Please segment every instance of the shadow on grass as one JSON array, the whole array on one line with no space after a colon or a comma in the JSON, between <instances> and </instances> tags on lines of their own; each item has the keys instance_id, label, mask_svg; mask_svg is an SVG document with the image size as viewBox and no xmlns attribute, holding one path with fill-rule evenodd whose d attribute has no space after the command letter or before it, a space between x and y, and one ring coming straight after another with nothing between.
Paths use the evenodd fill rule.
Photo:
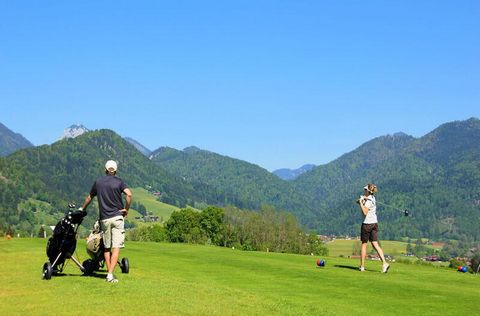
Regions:
<instances>
[{"instance_id":1,"label":"shadow on grass","mask_svg":"<svg viewBox=\"0 0 480 316\"><path fill-rule=\"evenodd\" d=\"M359 267L358 269L358 266L354 266L340 265L334 265L334 267L338 268L349 269L358 271Z\"/></svg>"},{"instance_id":2,"label":"shadow on grass","mask_svg":"<svg viewBox=\"0 0 480 316\"><path fill-rule=\"evenodd\" d=\"M352 270L359 271L359 267L357 266L340 265L334 265L334 267L339 268L348 269ZM374 272L382 273L380 272L382 271L377 271L373 270L365 269L365 271Z\"/></svg>"},{"instance_id":3,"label":"shadow on grass","mask_svg":"<svg viewBox=\"0 0 480 316\"><path fill-rule=\"evenodd\" d=\"M106 272L103 274L99 274L94 272L93 274L86 276L88 277L92 277L104 279L106 278Z\"/></svg>"},{"instance_id":4,"label":"shadow on grass","mask_svg":"<svg viewBox=\"0 0 480 316\"><path fill-rule=\"evenodd\" d=\"M91 277L105 279L106 277L106 271L98 271L101 273L94 272L91 274L90 275L86 275L80 272L80 274L73 273L69 273L57 272L52 274L52 277L56 277L54 278L61 277Z\"/></svg>"}]
</instances>

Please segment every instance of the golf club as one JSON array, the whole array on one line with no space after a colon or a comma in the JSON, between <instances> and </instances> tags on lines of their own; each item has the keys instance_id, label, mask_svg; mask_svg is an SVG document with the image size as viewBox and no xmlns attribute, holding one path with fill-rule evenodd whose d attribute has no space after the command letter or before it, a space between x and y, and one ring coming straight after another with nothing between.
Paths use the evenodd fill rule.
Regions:
<instances>
[{"instance_id":1,"label":"golf club","mask_svg":"<svg viewBox=\"0 0 480 316\"><path fill-rule=\"evenodd\" d=\"M402 212L405 215L403 216L407 216L411 215L409 210L407 209L405 209L403 210L388 204L380 202L377 201L376 203L385 207Z\"/></svg>"}]
</instances>

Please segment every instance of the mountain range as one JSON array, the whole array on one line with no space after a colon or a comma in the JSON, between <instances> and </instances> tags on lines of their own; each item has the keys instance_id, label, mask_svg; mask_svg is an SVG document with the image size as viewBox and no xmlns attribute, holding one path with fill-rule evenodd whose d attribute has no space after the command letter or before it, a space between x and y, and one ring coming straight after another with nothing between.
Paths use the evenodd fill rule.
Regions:
<instances>
[{"instance_id":1,"label":"mountain range","mask_svg":"<svg viewBox=\"0 0 480 316\"><path fill-rule=\"evenodd\" d=\"M417 138L401 133L378 137L329 163L315 167L292 180L286 181L254 164L193 147L179 150L163 146L146 156L129 142L110 130L91 131L75 138L64 139L51 145L23 149L0 159L0 223L0 230L12 226L19 227L23 215L18 213L16 206L31 198L58 206L71 199L78 199L86 194L92 181L102 173L102 165L106 159L113 158L119 162L119 172L131 187L145 187L161 193L160 200L177 206L192 205L199 207L209 204L232 205L247 209L257 209L263 204L270 204L295 214L306 227L322 234L344 234L357 235L361 217L358 207L354 202L362 192L362 187L369 182L377 184L382 238L395 239L405 236L443 239L480 238L480 119L471 119L443 124L423 137ZM403 209L409 209L411 216L403 216Z\"/></svg>"},{"instance_id":2,"label":"mountain range","mask_svg":"<svg viewBox=\"0 0 480 316\"><path fill-rule=\"evenodd\" d=\"M129 137L125 137L124 139L131 144L145 156L149 157L151 155L152 151L137 141Z\"/></svg>"},{"instance_id":3,"label":"mountain range","mask_svg":"<svg viewBox=\"0 0 480 316\"><path fill-rule=\"evenodd\" d=\"M297 169L292 169L284 168L276 170L272 172L274 174L280 178L288 181L296 179L297 177L306 172L311 170L316 167L314 164L306 164L301 167Z\"/></svg>"},{"instance_id":4,"label":"mountain range","mask_svg":"<svg viewBox=\"0 0 480 316\"><path fill-rule=\"evenodd\" d=\"M17 133L15 133L9 129L4 125L0 122L0 157L8 155L16 151L24 148L33 147L33 144L21 135Z\"/></svg>"},{"instance_id":5,"label":"mountain range","mask_svg":"<svg viewBox=\"0 0 480 316\"><path fill-rule=\"evenodd\" d=\"M378 137L366 143L328 164L320 166L298 177L293 183L296 189L306 193L318 210L318 221L314 226L327 233L335 233L338 227L343 227L344 232L355 234L358 229L357 224L359 219L358 208L352 201L362 193L362 187L370 181L378 185L377 200L392 206L379 208L380 221L385 221L383 235L393 239L403 236L434 236L438 238L459 238L464 235L480 239L480 206L480 119L473 118L468 120L446 123L424 136L417 138L403 134ZM398 210L410 209L412 216L404 218Z\"/></svg>"},{"instance_id":6,"label":"mountain range","mask_svg":"<svg viewBox=\"0 0 480 316\"><path fill-rule=\"evenodd\" d=\"M223 205L231 204L241 208L259 209L262 204L271 204L283 209L289 210L297 216L307 218L312 215L308 207L308 198L301 193L296 191L291 184L280 179L265 169L251 163L221 155L192 146L181 151L167 147L162 147L152 153L150 159L156 164L188 182L203 183L213 188L218 202Z\"/></svg>"}]
</instances>

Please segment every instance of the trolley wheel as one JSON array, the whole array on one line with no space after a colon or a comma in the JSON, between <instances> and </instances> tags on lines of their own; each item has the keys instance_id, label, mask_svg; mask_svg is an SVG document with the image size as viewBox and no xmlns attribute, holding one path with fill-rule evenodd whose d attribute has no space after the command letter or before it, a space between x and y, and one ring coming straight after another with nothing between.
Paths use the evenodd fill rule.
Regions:
<instances>
[{"instance_id":1,"label":"trolley wheel","mask_svg":"<svg viewBox=\"0 0 480 316\"><path fill-rule=\"evenodd\" d=\"M85 276L89 276L93 274L94 270L94 266L92 261L91 259L87 259L82 263L83 269L84 267L83 273Z\"/></svg>"},{"instance_id":2,"label":"trolley wheel","mask_svg":"<svg viewBox=\"0 0 480 316\"><path fill-rule=\"evenodd\" d=\"M100 263L98 261L92 260L93 272L101 270L100 269Z\"/></svg>"},{"instance_id":3,"label":"trolley wheel","mask_svg":"<svg viewBox=\"0 0 480 316\"><path fill-rule=\"evenodd\" d=\"M43 267L43 279L48 280L50 280L52 276L53 270L50 262L46 262Z\"/></svg>"},{"instance_id":4,"label":"trolley wheel","mask_svg":"<svg viewBox=\"0 0 480 316\"><path fill-rule=\"evenodd\" d=\"M122 258L120 265L122 273L127 274L129 273L129 262L128 258Z\"/></svg>"}]
</instances>

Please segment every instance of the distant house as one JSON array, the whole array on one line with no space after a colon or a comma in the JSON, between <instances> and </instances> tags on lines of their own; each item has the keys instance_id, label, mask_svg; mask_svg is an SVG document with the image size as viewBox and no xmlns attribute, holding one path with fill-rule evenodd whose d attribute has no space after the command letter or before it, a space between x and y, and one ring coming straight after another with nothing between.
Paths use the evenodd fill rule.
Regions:
<instances>
[{"instance_id":1,"label":"distant house","mask_svg":"<svg viewBox=\"0 0 480 316\"><path fill-rule=\"evenodd\" d=\"M438 256L432 255L433 256L428 256L424 258L425 261L429 261L434 262L439 261L439 260Z\"/></svg>"},{"instance_id":2,"label":"distant house","mask_svg":"<svg viewBox=\"0 0 480 316\"><path fill-rule=\"evenodd\" d=\"M158 222L159 218L159 216L156 216L148 215L144 217L144 221L147 222Z\"/></svg>"},{"instance_id":3,"label":"distant house","mask_svg":"<svg viewBox=\"0 0 480 316\"><path fill-rule=\"evenodd\" d=\"M148 222L158 222L160 218L159 217L159 216L152 215L152 213L147 211L147 215L143 216L139 216L135 217L135 220L139 221Z\"/></svg>"},{"instance_id":4,"label":"distant house","mask_svg":"<svg viewBox=\"0 0 480 316\"><path fill-rule=\"evenodd\" d=\"M154 194L152 195L156 196L160 196L161 194L161 192L157 191L152 193Z\"/></svg>"},{"instance_id":5,"label":"distant house","mask_svg":"<svg viewBox=\"0 0 480 316\"><path fill-rule=\"evenodd\" d=\"M333 240L334 240L335 237L324 235L317 235L318 238L323 242L327 242Z\"/></svg>"},{"instance_id":6,"label":"distant house","mask_svg":"<svg viewBox=\"0 0 480 316\"><path fill-rule=\"evenodd\" d=\"M442 248L446 245L445 244L444 242L434 242L431 244L433 248L441 249Z\"/></svg>"}]
</instances>

